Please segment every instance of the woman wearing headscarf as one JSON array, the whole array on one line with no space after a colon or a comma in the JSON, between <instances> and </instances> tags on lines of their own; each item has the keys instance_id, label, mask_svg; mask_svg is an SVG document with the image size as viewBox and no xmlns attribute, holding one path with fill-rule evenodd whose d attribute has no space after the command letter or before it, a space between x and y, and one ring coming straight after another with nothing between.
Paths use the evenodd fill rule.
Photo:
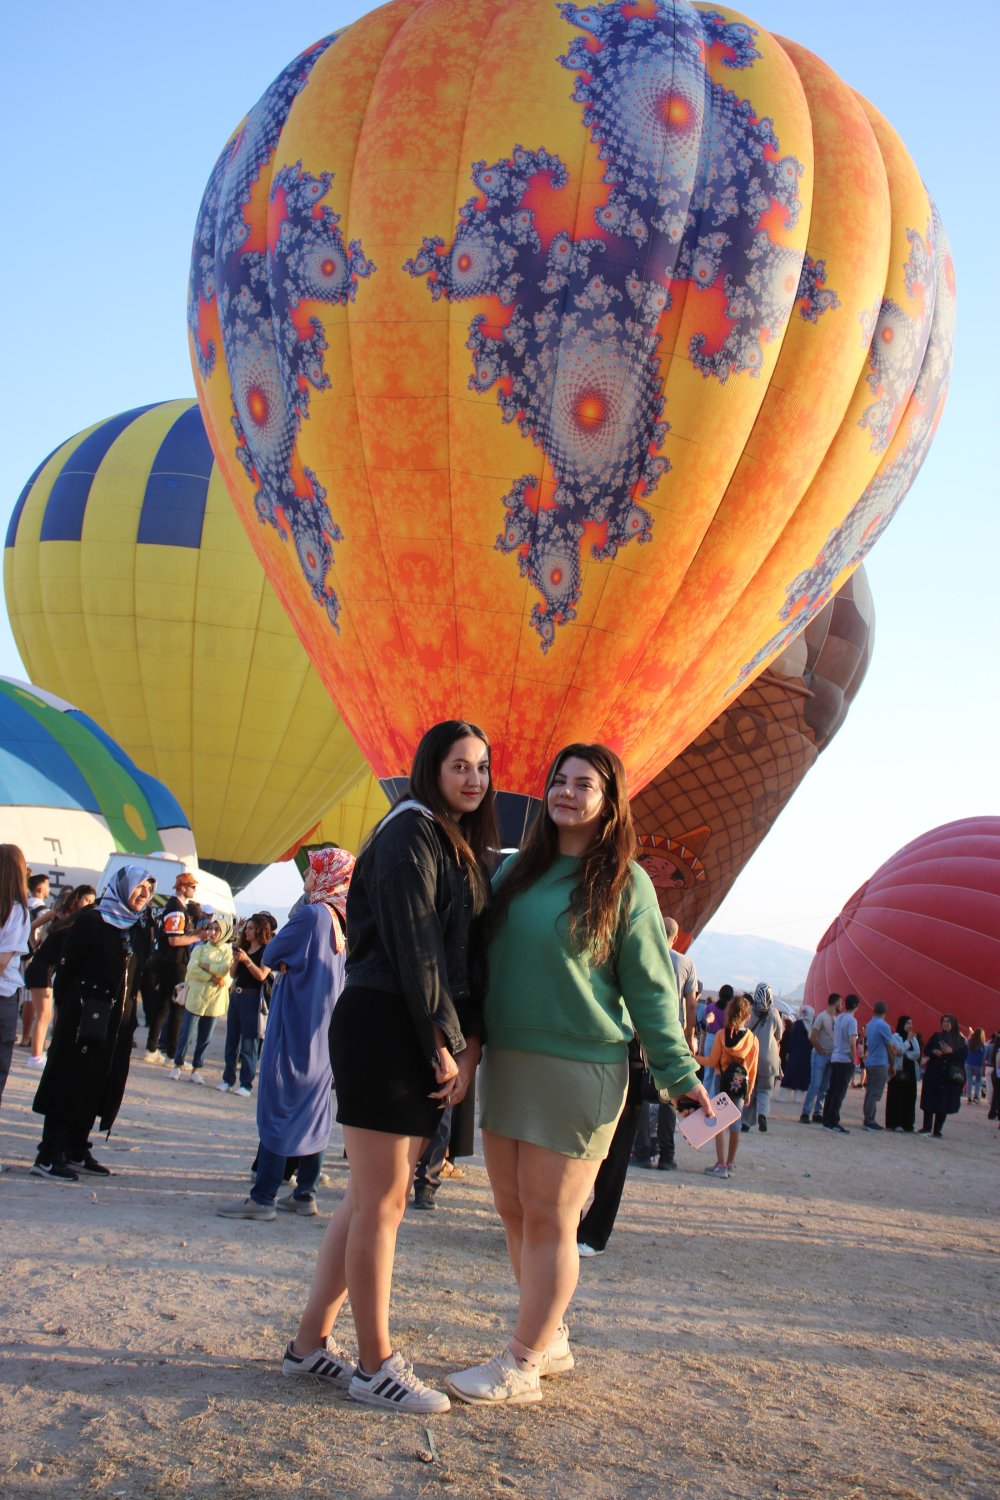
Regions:
<instances>
[{"instance_id":1,"label":"woman wearing headscarf","mask_svg":"<svg viewBox=\"0 0 1000 1500\"><path fill-rule=\"evenodd\" d=\"M191 948L185 978L184 1014L181 1021L171 1078L179 1079L182 1075L189 1037L193 1021L197 1021L196 1039L192 1063L191 1083L203 1085L202 1062L218 1018L227 1012L231 981L233 919L226 915L206 914L207 939Z\"/></svg>"},{"instance_id":2,"label":"woman wearing headscarf","mask_svg":"<svg viewBox=\"0 0 1000 1500\"><path fill-rule=\"evenodd\" d=\"M30 928L26 864L22 850L14 844L0 844L0 1099L3 1093L10 1067L17 1031L18 995L21 984L20 960L29 950Z\"/></svg>"},{"instance_id":3,"label":"woman wearing headscarf","mask_svg":"<svg viewBox=\"0 0 1000 1500\"><path fill-rule=\"evenodd\" d=\"M277 1208L304 1215L316 1214L316 1189L333 1122L332 1077L328 1038L331 1015L344 983L346 951L344 922L347 894L355 862L348 851L332 846L311 850L303 887L307 899L263 951L266 966L280 973L272 994L258 1083L257 1120L260 1141L256 1180L249 1196L218 1208L220 1217L274 1220ZM289 1156L298 1157L295 1191L275 1203Z\"/></svg>"},{"instance_id":4,"label":"woman wearing headscarf","mask_svg":"<svg viewBox=\"0 0 1000 1500\"><path fill-rule=\"evenodd\" d=\"M773 1004L773 994L770 986L762 982L757 985L752 996L749 1028L758 1040L758 1066L756 1086L743 1115L742 1131L747 1132L756 1120L760 1132L767 1132L771 1093L780 1072L779 1044L782 1032L782 1021Z\"/></svg>"},{"instance_id":5,"label":"woman wearing headscarf","mask_svg":"<svg viewBox=\"0 0 1000 1500\"><path fill-rule=\"evenodd\" d=\"M917 1089L917 1073L920 1055L920 1045L914 1032L912 1019L904 1014L899 1019L891 1040L896 1050L893 1071L888 1081L885 1128L894 1131L900 1130L909 1133L914 1132Z\"/></svg>"},{"instance_id":6,"label":"woman wearing headscarf","mask_svg":"<svg viewBox=\"0 0 1000 1500\"><path fill-rule=\"evenodd\" d=\"M806 1091L809 1087L811 1076L812 1045L810 1039L815 1014L814 1007L803 1003L799 1014L787 1033L787 1047L782 1082L784 1088L793 1092Z\"/></svg>"},{"instance_id":7,"label":"woman wearing headscarf","mask_svg":"<svg viewBox=\"0 0 1000 1500\"><path fill-rule=\"evenodd\" d=\"M119 1111L127 1080L137 1019L136 996L149 945L147 911L156 883L139 864L126 864L116 871L97 904L79 912L68 932L54 980L54 1028L45 1066L33 1103L33 1111L44 1116L42 1138L31 1174L65 1182L77 1181L80 1173L107 1177L111 1172L91 1155L89 1136L99 1116L102 1131L109 1132Z\"/></svg>"},{"instance_id":8,"label":"woman wearing headscarf","mask_svg":"<svg viewBox=\"0 0 1000 1500\"><path fill-rule=\"evenodd\" d=\"M52 976L59 962L64 942L77 913L96 900L96 891L92 885L84 884L67 890L50 922L40 929L42 936L25 969L24 982L29 996L28 1003L31 1013L31 1025L28 1039L31 1049L26 1065L41 1071L44 1067L45 1044L52 1015Z\"/></svg>"},{"instance_id":9,"label":"woman wearing headscarf","mask_svg":"<svg viewBox=\"0 0 1000 1500\"><path fill-rule=\"evenodd\" d=\"M925 1137L941 1138L946 1117L959 1112L965 1085L965 1073L964 1066L967 1048L954 1015L944 1013L941 1017L939 1028L925 1044L923 1060L924 1069L920 1103L923 1114L923 1126L917 1133Z\"/></svg>"}]
</instances>

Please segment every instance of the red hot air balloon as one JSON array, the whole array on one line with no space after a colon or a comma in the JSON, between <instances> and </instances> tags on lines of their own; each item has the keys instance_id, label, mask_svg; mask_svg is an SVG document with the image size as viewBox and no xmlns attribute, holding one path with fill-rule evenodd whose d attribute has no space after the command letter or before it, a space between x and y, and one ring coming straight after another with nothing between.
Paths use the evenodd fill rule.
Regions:
<instances>
[{"instance_id":1,"label":"red hot air balloon","mask_svg":"<svg viewBox=\"0 0 1000 1500\"><path fill-rule=\"evenodd\" d=\"M897 852L854 894L820 941L805 984L805 1000L821 1007L830 993L855 993L864 1001L860 1015L869 1014L876 999L887 1002L890 1020L907 1013L924 1037L934 1032L943 1013L954 1013L962 1026L982 1026L988 1033L1000 1027L1000 816L982 816L945 824L922 835Z\"/></svg>"}]
</instances>

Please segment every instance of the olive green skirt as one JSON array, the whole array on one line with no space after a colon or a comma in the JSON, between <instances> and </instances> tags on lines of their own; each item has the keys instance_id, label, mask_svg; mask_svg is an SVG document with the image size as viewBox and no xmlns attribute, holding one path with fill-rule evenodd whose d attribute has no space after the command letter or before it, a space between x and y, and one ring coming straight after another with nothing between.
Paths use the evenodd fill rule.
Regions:
<instances>
[{"instance_id":1,"label":"olive green skirt","mask_svg":"<svg viewBox=\"0 0 1000 1500\"><path fill-rule=\"evenodd\" d=\"M530 1052L486 1046L479 1074L480 1128L510 1138L535 1144L569 1157L585 1160L603 1160L607 1155L625 1099L628 1076L628 1060L612 1063L583 1062Z\"/></svg>"}]
</instances>

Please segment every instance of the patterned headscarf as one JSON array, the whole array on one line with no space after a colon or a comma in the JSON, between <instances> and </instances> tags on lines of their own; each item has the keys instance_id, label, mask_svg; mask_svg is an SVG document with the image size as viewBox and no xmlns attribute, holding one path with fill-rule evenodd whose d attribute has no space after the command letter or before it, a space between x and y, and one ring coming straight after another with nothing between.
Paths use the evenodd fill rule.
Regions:
<instances>
[{"instance_id":1,"label":"patterned headscarf","mask_svg":"<svg viewBox=\"0 0 1000 1500\"><path fill-rule=\"evenodd\" d=\"M356 859L348 851L336 846L326 846L308 852L309 865L314 874L313 889L307 893L307 900L313 904L322 902L333 908L341 919L345 919L347 894ZM336 952L342 952L344 948L343 928L340 922L334 922L334 937Z\"/></svg>"},{"instance_id":2,"label":"patterned headscarf","mask_svg":"<svg viewBox=\"0 0 1000 1500\"><path fill-rule=\"evenodd\" d=\"M752 1000L752 1008L755 1015L763 1017L772 1008L773 993L771 987L762 981L755 988Z\"/></svg>"},{"instance_id":3,"label":"patterned headscarf","mask_svg":"<svg viewBox=\"0 0 1000 1500\"><path fill-rule=\"evenodd\" d=\"M155 891L155 881L140 865L128 864L116 871L100 899L98 906L102 919L114 928L125 929L146 921L149 914L149 905L139 914L128 905L129 898L139 884L146 880Z\"/></svg>"},{"instance_id":4,"label":"patterned headscarf","mask_svg":"<svg viewBox=\"0 0 1000 1500\"><path fill-rule=\"evenodd\" d=\"M811 1027L815 1017L815 1012L813 1007L807 1004L803 1004L800 1010L798 1019L802 1021L805 1026Z\"/></svg>"}]
</instances>

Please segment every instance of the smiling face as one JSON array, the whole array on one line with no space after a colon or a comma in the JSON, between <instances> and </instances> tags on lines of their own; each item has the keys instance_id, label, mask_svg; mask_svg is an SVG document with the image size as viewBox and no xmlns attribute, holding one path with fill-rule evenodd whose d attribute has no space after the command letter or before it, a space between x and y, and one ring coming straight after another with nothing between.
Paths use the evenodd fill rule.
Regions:
<instances>
[{"instance_id":1,"label":"smiling face","mask_svg":"<svg viewBox=\"0 0 1000 1500\"><path fill-rule=\"evenodd\" d=\"M490 776L490 759L488 746L476 736L465 736L453 742L439 768L438 779L439 788L450 815L456 819L467 813L474 812L482 803L488 791Z\"/></svg>"},{"instance_id":2,"label":"smiling face","mask_svg":"<svg viewBox=\"0 0 1000 1500\"><path fill-rule=\"evenodd\" d=\"M589 761L577 756L569 756L560 763L552 777L546 799L548 815L560 833L568 833L581 841L590 842L598 835L606 805L604 781L598 771Z\"/></svg>"}]
</instances>

